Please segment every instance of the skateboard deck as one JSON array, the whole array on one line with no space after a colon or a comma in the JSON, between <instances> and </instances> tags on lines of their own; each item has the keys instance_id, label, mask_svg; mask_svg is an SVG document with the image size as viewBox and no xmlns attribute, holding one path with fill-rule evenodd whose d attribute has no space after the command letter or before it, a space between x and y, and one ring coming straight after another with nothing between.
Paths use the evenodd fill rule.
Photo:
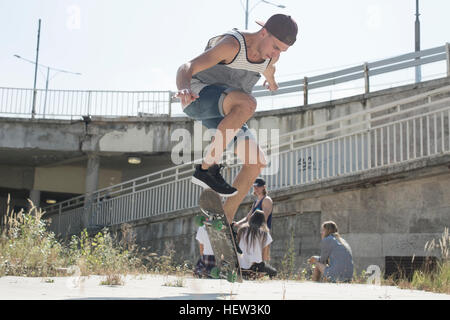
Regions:
<instances>
[{"instance_id":1,"label":"skateboard deck","mask_svg":"<svg viewBox=\"0 0 450 320\"><path fill-rule=\"evenodd\" d=\"M211 276L215 278L221 278L226 279L230 282L242 282L242 274L237 254L235 241L234 241L231 227L226 218L221 199L217 193L211 189L204 189L200 196L199 203L202 215L196 217L196 222L199 226L204 225L208 234L211 245L214 252L216 263L216 267L211 270Z\"/></svg>"}]
</instances>

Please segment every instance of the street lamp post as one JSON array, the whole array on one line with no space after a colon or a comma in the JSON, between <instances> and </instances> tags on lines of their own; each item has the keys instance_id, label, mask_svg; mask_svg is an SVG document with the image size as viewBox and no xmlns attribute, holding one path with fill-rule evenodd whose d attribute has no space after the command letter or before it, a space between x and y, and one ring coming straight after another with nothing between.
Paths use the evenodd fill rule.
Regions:
<instances>
[{"instance_id":1,"label":"street lamp post","mask_svg":"<svg viewBox=\"0 0 450 320\"><path fill-rule=\"evenodd\" d=\"M287 8L283 5L279 4L277 4L264 0L262 0L258 1L249 11L249 0L246 0L245 13L245 30L249 29L248 28L248 18L250 13L256 6L262 2L263 3L267 4L280 8Z\"/></svg>"},{"instance_id":2,"label":"street lamp post","mask_svg":"<svg viewBox=\"0 0 450 320\"><path fill-rule=\"evenodd\" d=\"M38 26L37 46L36 55L36 62L34 76L33 96L32 105L32 117L34 120L35 115L36 95L36 87L37 73L38 65L39 51L40 35L41 23L41 19L39 19Z\"/></svg>"},{"instance_id":3,"label":"street lamp post","mask_svg":"<svg viewBox=\"0 0 450 320\"><path fill-rule=\"evenodd\" d=\"M419 15L420 17L419 10L419 0L416 0L416 7L415 34L415 51L418 52L420 51L420 24ZM421 82L421 77L422 79L421 72L421 66L417 65L415 69L415 82L417 83ZM420 60L419 56L418 58L417 56L416 60Z\"/></svg>"}]
</instances>

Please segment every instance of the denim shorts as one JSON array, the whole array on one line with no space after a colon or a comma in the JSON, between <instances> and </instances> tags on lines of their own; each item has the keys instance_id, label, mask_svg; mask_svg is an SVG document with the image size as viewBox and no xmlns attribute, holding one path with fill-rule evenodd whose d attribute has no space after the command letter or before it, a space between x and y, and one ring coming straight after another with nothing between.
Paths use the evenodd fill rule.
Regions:
<instances>
[{"instance_id":1,"label":"denim shorts","mask_svg":"<svg viewBox=\"0 0 450 320\"><path fill-rule=\"evenodd\" d=\"M210 85L202 89L199 94L199 98L184 108L183 112L191 118L198 121L201 121L204 126L209 129L217 129L220 122L224 119L223 106L223 102L227 94L233 90L224 86ZM250 139L255 140L253 135L249 130L248 126L246 122L238 132L234 138L235 142L241 139Z\"/></svg>"}]
</instances>

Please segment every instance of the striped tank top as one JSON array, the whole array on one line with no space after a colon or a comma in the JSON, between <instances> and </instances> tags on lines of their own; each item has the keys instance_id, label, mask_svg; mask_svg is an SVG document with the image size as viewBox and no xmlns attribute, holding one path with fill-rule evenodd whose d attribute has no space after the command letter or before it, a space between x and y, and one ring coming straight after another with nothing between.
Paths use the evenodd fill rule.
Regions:
<instances>
[{"instance_id":1,"label":"striped tank top","mask_svg":"<svg viewBox=\"0 0 450 320\"><path fill-rule=\"evenodd\" d=\"M216 37L209 40L205 51L213 47L221 40L224 35L228 35L232 36L240 42L240 50L230 64L220 63L212 67L195 74L192 78L191 85L191 90L197 94L207 85L218 85L228 87L228 88L241 90L249 94L251 94L253 87L259 80L261 76L260 73L265 71L270 62L270 58L260 63L253 63L248 60L246 42L244 37L236 28L224 34Z\"/></svg>"}]
</instances>

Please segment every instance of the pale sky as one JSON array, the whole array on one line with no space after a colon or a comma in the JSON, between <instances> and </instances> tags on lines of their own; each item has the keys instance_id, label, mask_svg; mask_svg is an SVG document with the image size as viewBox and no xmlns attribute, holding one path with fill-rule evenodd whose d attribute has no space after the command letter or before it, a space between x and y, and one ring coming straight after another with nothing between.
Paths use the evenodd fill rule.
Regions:
<instances>
[{"instance_id":1,"label":"pale sky","mask_svg":"<svg viewBox=\"0 0 450 320\"><path fill-rule=\"evenodd\" d=\"M50 89L113 90L174 90L176 72L179 66L202 52L208 39L233 28L244 29L244 0L32 0L0 0L0 87L33 87L34 66L12 56L16 54L35 61L38 23L38 19L42 18L39 63L61 69L82 73L81 76L58 73L50 82ZM254 21L267 19L274 13L290 14L297 22L299 27L298 41L282 55L277 65L276 80L283 81L309 76L340 68L390 57L414 51L415 0L276 0L272 1L287 6L282 9L254 0L250 0L250 7L256 6L250 14L249 30L256 31L260 28ZM422 49L440 46L450 41L450 0L420 0ZM45 69L38 76L38 88L45 87Z\"/></svg>"}]
</instances>

